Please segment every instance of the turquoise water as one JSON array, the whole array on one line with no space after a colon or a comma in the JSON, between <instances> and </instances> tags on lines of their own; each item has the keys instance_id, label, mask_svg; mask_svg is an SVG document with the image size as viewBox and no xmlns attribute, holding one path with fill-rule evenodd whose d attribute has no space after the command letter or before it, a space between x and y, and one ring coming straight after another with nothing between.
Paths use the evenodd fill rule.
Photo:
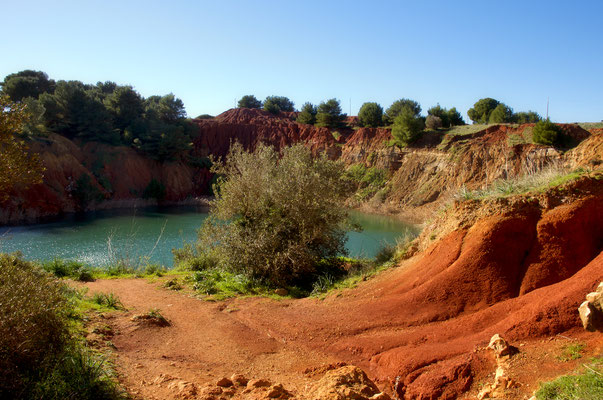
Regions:
<instances>
[{"instance_id":1,"label":"turquoise water","mask_svg":"<svg viewBox=\"0 0 603 400\"><path fill-rule=\"evenodd\" d=\"M20 227L0 227L0 252L21 251L29 260L48 260L57 257L65 259L75 259L96 266L109 264L114 257L138 260L142 257L147 257L153 262L168 266L173 265L171 249L182 247L184 241L195 241L196 232L207 215L194 207L179 207L159 208L155 207L135 210L120 210L100 211L77 216L73 216L61 221ZM394 244L397 238L409 231L414 237L418 232L416 227L387 217L351 212L352 221L362 226L363 232L348 232L348 240L346 246L352 257L358 258L363 257L372 258L385 243Z\"/></svg>"}]
</instances>

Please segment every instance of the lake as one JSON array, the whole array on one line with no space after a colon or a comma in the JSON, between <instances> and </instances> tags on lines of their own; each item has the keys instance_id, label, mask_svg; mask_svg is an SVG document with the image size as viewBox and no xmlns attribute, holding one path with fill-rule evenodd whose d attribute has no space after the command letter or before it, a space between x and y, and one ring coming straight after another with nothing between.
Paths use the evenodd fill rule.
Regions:
<instances>
[{"instance_id":1,"label":"lake","mask_svg":"<svg viewBox=\"0 0 603 400\"><path fill-rule=\"evenodd\" d=\"M68 260L77 260L96 266L102 266L109 263L112 255L136 261L141 257L149 257L151 262L169 266L173 265L171 249L181 247L185 241L190 242L196 240L196 232L201 225L207 214L192 206L185 207L152 207L133 210L105 210L70 216L62 221L19 227L0 227L0 252L21 251L28 260L49 260L57 257ZM384 244L395 244L396 239L406 234L417 236L419 228L389 217L366 214L350 211L352 220L363 228L362 232L349 232L346 246L352 258L373 258Z\"/></svg>"}]
</instances>

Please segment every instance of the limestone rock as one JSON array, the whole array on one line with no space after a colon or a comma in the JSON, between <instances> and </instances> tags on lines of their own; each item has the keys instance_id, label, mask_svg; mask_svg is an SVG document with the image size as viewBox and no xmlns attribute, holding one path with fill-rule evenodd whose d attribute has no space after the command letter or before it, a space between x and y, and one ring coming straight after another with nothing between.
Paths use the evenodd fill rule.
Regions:
<instances>
[{"instance_id":1,"label":"limestone rock","mask_svg":"<svg viewBox=\"0 0 603 400\"><path fill-rule=\"evenodd\" d=\"M588 293L586 296L586 301L581 304L578 310L584 329L594 332L595 331L603 331L603 282L601 282L595 292Z\"/></svg>"},{"instance_id":2,"label":"limestone rock","mask_svg":"<svg viewBox=\"0 0 603 400\"><path fill-rule=\"evenodd\" d=\"M357 367L349 365L329 371L317 382L310 388L310 398L317 400L339 400L352 399L356 400L383 399L388 399L390 396L385 397L373 382L367 376L364 371ZM381 397L373 397L377 395L381 395Z\"/></svg>"},{"instance_id":3,"label":"limestone rock","mask_svg":"<svg viewBox=\"0 0 603 400\"><path fill-rule=\"evenodd\" d=\"M240 374L233 374L230 379L234 384L241 386L245 386L247 385L249 380L242 375Z\"/></svg>"}]
</instances>

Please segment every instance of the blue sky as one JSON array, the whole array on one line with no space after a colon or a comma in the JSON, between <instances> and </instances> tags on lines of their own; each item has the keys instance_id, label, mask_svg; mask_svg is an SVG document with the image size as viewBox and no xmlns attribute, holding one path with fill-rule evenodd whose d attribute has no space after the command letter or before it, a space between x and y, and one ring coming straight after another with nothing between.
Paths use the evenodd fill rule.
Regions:
<instances>
[{"instance_id":1,"label":"blue sky","mask_svg":"<svg viewBox=\"0 0 603 400\"><path fill-rule=\"evenodd\" d=\"M204 113L217 114L234 106L235 100L246 94L254 94L261 99L269 95L283 95L292 99L299 108L306 100L315 103L334 97L340 99L345 112L355 115L363 101L376 101L386 108L395 100L404 97L420 101L424 111L438 103L445 107L456 106L466 118L466 111L479 98L492 97L506 103L516 111L534 110L544 115L549 97L551 119L558 122L602 121L603 112L603 1L344 1L151 1L1 1L3 38L0 44L0 78L23 69L43 70L55 79L74 79L89 83L111 80L121 84L130 84L145 96L172 92L184 101L190 117Z\"/></svg>"}]
</instances>

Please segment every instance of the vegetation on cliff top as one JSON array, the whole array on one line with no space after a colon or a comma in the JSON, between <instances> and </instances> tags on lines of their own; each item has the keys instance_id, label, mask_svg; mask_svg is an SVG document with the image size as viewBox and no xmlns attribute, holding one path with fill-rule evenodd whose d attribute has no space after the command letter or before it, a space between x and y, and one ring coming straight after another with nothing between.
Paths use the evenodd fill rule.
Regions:
<instances>
[{"instance_id":1,"label":"vegetation on cliff top","mask_svg":"<svg viewBox=\"0 0 603 400\"><path fill-rule=\"evenodd\" d=\"M196 131L196 125L187 119L183 102L172 94L144 98L131 86L122 86L112 82L99 82L95 85L83 83L79 81L53 81L44 72L27 70L6 76L1 84L3 93L26 109L31 116L30 122L19 132L28 136L45 136L49 131L74 139L104 142L115 145L129 145L158 160L171 160L183 158L191 146L192 137Z\"/></svg>"}]
</instances>

